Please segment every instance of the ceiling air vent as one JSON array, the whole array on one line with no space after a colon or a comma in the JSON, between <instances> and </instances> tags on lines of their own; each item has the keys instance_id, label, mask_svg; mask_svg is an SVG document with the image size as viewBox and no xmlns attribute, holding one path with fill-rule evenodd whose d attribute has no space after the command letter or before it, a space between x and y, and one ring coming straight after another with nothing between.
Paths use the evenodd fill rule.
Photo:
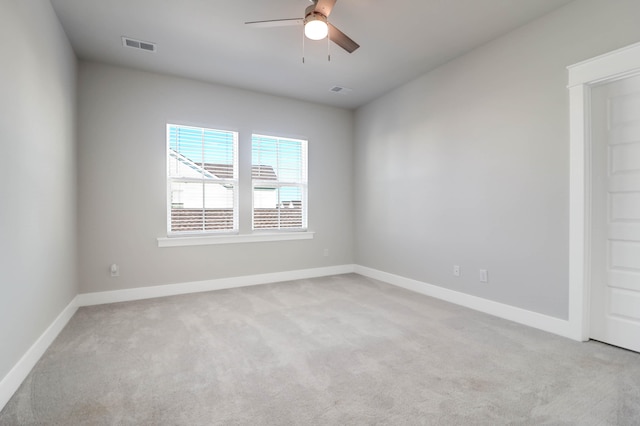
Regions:
<instances>
[{"instance_id":1,"label":"ceiling air vent","mask_svg":"<svg viewBox=\"0 0 640 426\"><path fill-rule=\"evenodd\" d=\"M339 86L335 86L331 88L330 91L334 93L339 93L344 94L352 91L352 89L344 87Z\"/></svg>"},{"instance_id":2,"label":"ceiling air vent","mask_svg":"<svg viewBox=\"0 0 640 426\"><path fill-rule=\"evenodd\" d=\"M155 43L138 40L123 36L122 38L123 46L142 50L150 52L156 52L157 48Z\"/></svg>"}]
</instances>

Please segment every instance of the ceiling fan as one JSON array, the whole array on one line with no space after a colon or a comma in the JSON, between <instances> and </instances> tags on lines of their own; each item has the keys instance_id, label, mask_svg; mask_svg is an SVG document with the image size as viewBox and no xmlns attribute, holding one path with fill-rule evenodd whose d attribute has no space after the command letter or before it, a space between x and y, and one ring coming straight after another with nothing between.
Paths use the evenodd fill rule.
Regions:
<instances>
[{"instance_id":1,"label":"ceiling fan","mask_svg":"<svg viewBox=\"0 0 640 426\"><path fill-rule=\"evenodd\" d=\"M304 33L307 38L314 40L321 40L328 36L328 38L349 53L353 52L361 46L337 28L328 22L328 18L337 0L310 0L313 4L306 8L304 18L294 18L245 22L245 24L260 27L271 27L295 25L304 25Z\"/></svg>"}]
</instances>

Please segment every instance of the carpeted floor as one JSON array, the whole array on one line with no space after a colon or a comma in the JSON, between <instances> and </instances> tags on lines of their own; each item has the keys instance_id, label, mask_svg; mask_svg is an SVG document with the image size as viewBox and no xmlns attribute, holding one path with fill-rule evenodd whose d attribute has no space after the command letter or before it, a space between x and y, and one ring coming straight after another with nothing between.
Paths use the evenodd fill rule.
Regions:
<instances>
[{"instance_id":1,"label":"carpeted floor","mask_svg":"<svg viewBox=\"0 0 640 426\"><path fill-rule=\"evenodd\" d=\"M394 287L362 276L353 274L124 303L80 308L0 414L0 425L454 425L548 424L553 425L640 425L640 354L594 342L578 343Z\"/></svg>"}]
</instances>

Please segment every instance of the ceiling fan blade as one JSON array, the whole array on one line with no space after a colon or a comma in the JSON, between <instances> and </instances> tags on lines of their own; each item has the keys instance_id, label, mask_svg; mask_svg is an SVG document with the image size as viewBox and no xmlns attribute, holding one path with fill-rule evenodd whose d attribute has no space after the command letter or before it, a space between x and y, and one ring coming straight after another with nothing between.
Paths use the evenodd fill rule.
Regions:
<instances>
[{"instance_id":1,"label":"ceiling fan blade","mask_svg":"<svg viewBox=\"0 0 640 426\"><path fill-rule=\"evenodd\" d=\"M352 53L361 46L358 44L337 28L333 25L329 23L329 36L330 40L337 44L349 53Z\"/></svg>"},{"instance_id":2,"label":"ceiling fan blade","mask_svg":"<svg viewBox=\"0 0 640 426\"><path fill-rule=\"evenodd\" d=\"M299 18L291 18L289 19L266 20L260 21L255 21L245 22L246 25L251 25L255 27L266 28L273 27L277 27L299 25L303 25L303 19Z\"/></svg>"},{"instance_id":3,"label":"ceiling fan blade","mask_svg":"<svg viewBox=\"0 0 640 426\"><path fill-rule=\"evenodd\" d=\"M314 12L318 12L322 14L327 18L330 14L336 2L336 0L318 0L315 6Z\"/></svg>"}]
</instances>

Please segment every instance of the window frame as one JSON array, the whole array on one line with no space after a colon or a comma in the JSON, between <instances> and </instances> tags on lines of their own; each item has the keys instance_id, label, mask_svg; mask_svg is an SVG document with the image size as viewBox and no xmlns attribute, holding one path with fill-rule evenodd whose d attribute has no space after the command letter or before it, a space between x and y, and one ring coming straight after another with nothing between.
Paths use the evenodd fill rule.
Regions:
<instances>
[{"instance_id":1,"label":"window frame","mask_svg":"<svg viewBox=\"0 0 640 426\"><path fill-rule=\"evenodd\" d=\"M267 233L308 232L308 140L304 139L270 135L256 133L252 133L251 138L251 224L251 233ZM288 181L284 180L254 179L253 172L254 142L254 138L262 138L275 140L278 144L280 141L300 143L301 147L301 160L300 164L301 172L301 181ZM256 211L255 200L255 196L256 186L263 186L273 187L279 194L280 188L287 187L299 187L301 194L301 227L256 228L255 211Z\"/></svg>"},{"instance_id":2,"label":"window frame","mask_svg":"<svg viewBox=\"0 0 640 426\"><path fill-rule=\"evenodd\" d=\"M252 133L248 140L249 148L244 146L243 131L219 129L195 124L181 124L176 120L166 123L165 170L166 200L166 236L157 237L157 243L159 248L244 243L255 243L277 241L308 240L315 238L315 232L308 228L308 140ZM170 126L209 130L234 133L234 167L235 173L234 210L234 230L195 231L175 232L171 231L171 208L172 202L169 172ZM252 168L253 145L252 141L253 135L257 135L284 140L304 141L304 157L305 177L303 205L305 206L303 217L304 228L263 229L253 229L253 183ZM250 157L249 161L241 162L240 152ZM245 212L240 212L240 206L250 206L252 210ZM248 165L248 170L241 170L242 164Z\"/></svg>"},{"instance_id":3,"label":"window frame","mask_svg":"<svg viewBox=\"0 0 640 426\"><path fill-rule=\"evenodd\" d=\"M167 238L179 238L208 237L220 235L223 236L238 234L239 230L239 193L240 189L239 180L239 161L238 157L239 147L239 132L234 130L218 129L209 127L171 123L166 123L166 142L165 153L166 169L165 173L166 183L166 216ZM225 133L233 135L233 178L204 178L172 177L170 172L171 164L170 156L171 148L171 128L177 128L190 129L204 132L208 131ZM233 185L233 195L232 210L233 224L231 229L207 230L206 229L186 231L172 231L172 182L189 183L202 183L204 192L205 183L212 183L222 185ZM202 205L202 209L205 210L205 198L203 193ZM203 228L205 224L203 220Z\"/></svg>"}]
</instances>

